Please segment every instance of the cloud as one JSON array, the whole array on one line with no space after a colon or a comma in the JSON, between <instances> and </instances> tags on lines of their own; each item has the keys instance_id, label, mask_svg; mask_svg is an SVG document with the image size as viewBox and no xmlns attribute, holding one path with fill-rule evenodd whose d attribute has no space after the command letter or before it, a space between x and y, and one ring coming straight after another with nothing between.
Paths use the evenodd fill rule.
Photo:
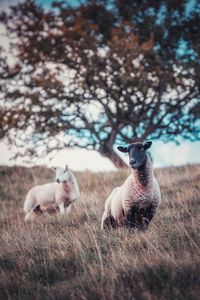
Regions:
<instances>
[{"instance_id":1,"label":"cloud","mask_svg":"<svg viewBox=\"0 0 200 300\"><path fill-rule=\"evenodd\" d=\"M173 166L189 164L196 163L200 163L199 148L200 150L200 142L194 142L184 141L179 145L177 145L172 142L170 142L166 144L162 142L158 141L157 141L153 143L152 150L152 154L154 162L154 166L156 167Z\"/></svg>"},{"instance_id":2,"label":"cloud","mask_svg":"<svg viewBox=\"0 0 200 300\"><path fill-rule=\"evenodd\" d=\"M74 150L63 150L58 154L56 156L51 162L49 165L52 166L58 166L62 167L67 164L74 170L80 170L82 171L87 170L91 170L96 172L103 171L111 171L116 170L112 163L109 159L102 157L99 153L95 151L90 151L81 149L78 149Z\"/></svg>"}]
</instances>

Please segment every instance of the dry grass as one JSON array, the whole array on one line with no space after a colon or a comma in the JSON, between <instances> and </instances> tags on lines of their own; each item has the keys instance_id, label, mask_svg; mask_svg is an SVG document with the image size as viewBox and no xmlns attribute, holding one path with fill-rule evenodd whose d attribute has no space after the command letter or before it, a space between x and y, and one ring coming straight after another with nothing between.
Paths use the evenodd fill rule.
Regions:
<instances>
[{"instance_id":1,"label":"dry grass","mask_svg":"<svg viewBox=\"0 0 200 300\"><path fill-rule=\"evenodd\" d=\"M200 165L157 170L156 174L161 187L162 195L162 202L159 212L153 220L148 232L131 234L126 228L107 233L100 230L100 224L104 203L108 195L115 186L123 182L128 172L123 172L103 174L81 173L77 174L82 194L76 209L71 216L40 217L36 222L24 224L22 208L25 195L29 188L38 183L50 181L53 175L51 170L40 167L35 168L5 167L0 167L0 224L1 228L0 267L0 299L140 299L198 299L200 292L200 192L198 185L200 181Z\"/></svg>"}]
</instances>

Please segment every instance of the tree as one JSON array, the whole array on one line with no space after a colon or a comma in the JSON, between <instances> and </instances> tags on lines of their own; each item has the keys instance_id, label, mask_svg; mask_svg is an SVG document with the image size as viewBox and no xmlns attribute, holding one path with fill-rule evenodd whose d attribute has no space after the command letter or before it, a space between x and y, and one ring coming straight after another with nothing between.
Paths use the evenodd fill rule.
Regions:
<instances>
[{"instance_id":1,"label":"tree","mask_svg":"<svg viewBox=\"0 0 200 300\"><path fill-rule=\"evenodd\" d=\"M168 0L162 1L149 0L135 1L116 0L112 2L102 1L87 1L75 7L70 7L65 1L53 3L53 9L47 11L33 1L30 0L12 7L9 13L2 13L1 20L6 27L12 42L12 47L16 60L15 65L10 66L8 57L2 51L1 74L1 104L0 108L1 122L1 137L8 139L10 143L26 144L26 154L34 156L42 151L48 152L53 149L76 146L95 150L107 157L118 167L124 167L125 164L113 149L114 144L127 143L148 139L178 140L180 136L193 141L199 139L198 121L199 109L199 54L198 21L200 10L198 2L187 13L187 4L184 0L177 2Z\"/></svg>"}]
</instances>

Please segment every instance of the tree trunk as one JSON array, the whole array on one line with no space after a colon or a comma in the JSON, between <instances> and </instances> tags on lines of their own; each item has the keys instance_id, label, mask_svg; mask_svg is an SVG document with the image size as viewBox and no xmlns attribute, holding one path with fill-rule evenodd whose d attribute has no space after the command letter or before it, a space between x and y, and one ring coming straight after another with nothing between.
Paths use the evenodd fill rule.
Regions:
<instances>
[{"instance_id":1,"label":"tree trunk","mask_svg":"<svg viewBox=\"0 0 200 300\"><path fill-rule=\"evenodd\" d=\"M111 149L106 145L102 146L99 150L99 153L103 156L109 158L115 166L115 167L120 168L127 168L128 166L113 149Z\"/></svg>"}]
</instances>

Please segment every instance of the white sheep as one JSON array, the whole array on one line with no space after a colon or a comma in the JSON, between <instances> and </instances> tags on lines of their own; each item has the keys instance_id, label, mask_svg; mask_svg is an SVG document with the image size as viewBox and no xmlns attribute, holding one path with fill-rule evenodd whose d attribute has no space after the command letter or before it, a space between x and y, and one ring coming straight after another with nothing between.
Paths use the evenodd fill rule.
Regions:
<instances>
[{"instance_id":1,"label":"white sheep","mask_svg":"<svg viewBox=\"0 0 200 300\"><path fill-rule=\"evenodd\" d=\"M126 147L118 147L118 150L122 152L128 152L129 156L129 161L132 169L131 173L126 180L121 186L114 189L106 201L104 213L102 219L101 228L104 229L116 228L121 226L125 226L129 228L137 228L141 230L144 230L148 228L149 223L155 214L161 200L160 189L157 181L154 176L152 162L149 154L146 150L151 147L152 142L149 141L145 143L134 143Z\"/></svg>"},{"instance_id":2,"label":"white sheep","mask_svg":"<svg viewBox=\"0 0 200 300\"><path fill-rule=\"evenodd\" d=\"M59 208L60 214L64 214L65 212L69 213L74 202L74 201L78 199L80 195L78 184L76 179L72 171L66 166L66 169L61 168L57 168L56 173L56 182L49 183L42 185L38 185L30 189L26 197L25 204L24 202L25 221L31 218L33 214L41 213L46 210L50 208L56 209Z\"/></svg>"}]
</instances>

